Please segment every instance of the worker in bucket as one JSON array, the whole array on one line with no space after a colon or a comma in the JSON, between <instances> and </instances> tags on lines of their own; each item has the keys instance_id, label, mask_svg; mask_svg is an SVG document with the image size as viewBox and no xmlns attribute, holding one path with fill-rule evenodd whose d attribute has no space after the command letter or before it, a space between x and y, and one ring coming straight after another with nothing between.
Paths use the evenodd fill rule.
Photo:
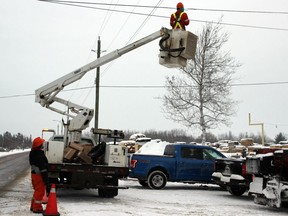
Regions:
<instances>
[{"instance_id":1,"label":"worker in bucket","mask_svg":"<svg viewBox=\"0 0 288 216\"><path fill-rule=\"evenodd\" d=\"M170 24L173 29L181 29L185 30L185 26L189 25L190 21L189 22L188 16L184 11L184 5L180 2L176 5L177 11L175 13L171 14L170 20Z\"/></svg>"},{"instance_id":2,"label":"worker in bucket","mask_svg":"<svg viewBox=\"0 0 288 216\"><path fill-rule=\"evenodd\" d=\"M31 176L32 184L34 191L33 198L32 198L30 210L34 213L43 213L42 202L42 200L44 196L46 188L46 185L48 185L48 161L44 153L43 149L43 145L45 141L45 140L40 137L36 137L33 141L32 147L29 156L29 160L31 167Z\"/></svg>"}]
</instances>

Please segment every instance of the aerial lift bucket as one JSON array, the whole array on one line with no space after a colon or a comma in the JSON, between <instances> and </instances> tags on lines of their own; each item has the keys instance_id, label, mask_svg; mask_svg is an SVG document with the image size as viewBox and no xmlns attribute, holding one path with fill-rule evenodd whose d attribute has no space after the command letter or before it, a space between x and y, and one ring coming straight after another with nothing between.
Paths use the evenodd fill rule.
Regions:
<instances>
[{"instance_id":1,"label":"aerial lift bucket","mask_svg":"<svg viewBox=\"0 0 288 216\"><path fill-rule=\"evenodd\" d=\"M164 66L169 68L184 67L187 65L187 60L191 59L195 61L195 57L198 37L192 33L191 32L179 29L173 29L171 34L170 37L164 38L161 39L159 44L161 48L159 56L159 63Z\"/></svg>"}]
</instances>

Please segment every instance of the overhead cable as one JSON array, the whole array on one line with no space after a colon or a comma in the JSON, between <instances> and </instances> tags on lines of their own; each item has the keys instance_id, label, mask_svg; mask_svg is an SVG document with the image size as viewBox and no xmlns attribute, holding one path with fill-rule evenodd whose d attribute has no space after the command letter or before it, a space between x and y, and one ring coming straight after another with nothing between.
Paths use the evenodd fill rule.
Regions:
<instances>
[{"instance_id":1,"label":"overhead cable","mask_svg":"<svg viewBox=\"0 0 288 216\"><path fill-rule=\"evenodd\" d=\"M102 85L101 88L144 88L148 89L155 88L164 88L167 86L161 85L112 85ZM288 84L288 81L282 81L278 82L273 82L255 83L239 83L229 85L232 87L234 87L241 86L239 87L246 86L258 86L275 85L279 85ZM33 96L36 94L31 94L21 94L4 96L0 96L0 99L14 98L19 97ZM63 92L68 91L84 90L85 89L95 88L95 86L91 86L87 87L84 87L74 88L63 90ZM175 87L187 88L191 88L191 86L187 85L180 85L182 86L177 86Z\"/></svg>"},{"instance_id":2,"label":"overhead cable","mask_svg":"<svg viewBox=\"0 0 288 216\"><path fill-rule=\"evenodd\" d=\"M130 43L140 31L142 29L149 19L153 14L162 2L164 0L159 0L157 4L153 8L153 9L142 23L138 29L136 31L130 38L127 42L126 45ZM115 61L111 62L110 63L106 68L102 74L106 73L112 66L114 62ZM129 18L131 14L133 14L134 9L131 13L130 11Z\"/></svg>"},{"instance_id":3,"label":"overhead cable","mask_svg":"<svg viewBox=\"0 0 288 216\"><path fill-rule=\"evenodd\" d=\"M265 14L282 14L287 15L288 13L287 11L270 11L250 10L246 10L226 9L222 9L204 8L184 8L187 10L201 11L216 12L238 13L246 13ZM70 1L52 0L41 0L39 1L53 2L57 2L75 4L80 4L95 5L108 6L127 7L146 8L152 8L155 6L143 5L125 4L97 3L93 2L75 1ZM173 10L176 8L174 7L166 7L162 6L157 8L162 9L166 9Z\"/></svg>"},{"instance_id":4,"label":"overhead cable","mask_svg":"<svg viewBox=\"0 0 288 216\"><path fill-rule=\"evenodd\" d=\"M102 35L101 34L104 30L107 25L107 22L108 24L110 18L111 18L112 13L111 12L108 18L108 15L111 10L113 12L111 8L111 6L116 5L118 4L114 4L110 3L109 6L108 10L107 11L104 19L100 28L98 35ZM110 1L113 2L113 0ZM114 7L115 9L115 6Z\"/></svg>"},{"instance_id":5,"label":"overhead cable","mask_svg":"<svg viewBox=\"0 0 288 216\"><path fill-rule=\"evenodd\" d=\"M288 29L286 28L270 27L260 26L241 24L230 23L220 22L211 22L213 23L222 24L222 25L238 27L242 27L259 29L274 30L284 31L288 31ZM52 3L70 6L85 8L99 10L109 10L105 8L94 7L81 5L80 5L72 3L65 3L65 1L48 1L46 2ZM123 13L130 13L136 15L142 15L146 16L149 15L145 13L126 11L122 10L110 9L110 11L118 12ZM198 20L194 19L188 19L192 22L195 22L206 23L211 21ZM167 16L157 15L153 14L152 17L162 18L169 19L170 17L171 16Z\"/></svg>"},{"instance_id":6,"label":"overhead cable","mask_svg":"<svg viewBox=\"0 0 288 216\"><path fill-rule=\"evenodd\" d=\"M147 16L140 26L129 40L126 44L126 45L130 43L140 31L148 21L151 17L162 2L164 0L159 0L157 4L156 3L156 7L155 5L152 10Z\"/></svg>"}]
</instances>

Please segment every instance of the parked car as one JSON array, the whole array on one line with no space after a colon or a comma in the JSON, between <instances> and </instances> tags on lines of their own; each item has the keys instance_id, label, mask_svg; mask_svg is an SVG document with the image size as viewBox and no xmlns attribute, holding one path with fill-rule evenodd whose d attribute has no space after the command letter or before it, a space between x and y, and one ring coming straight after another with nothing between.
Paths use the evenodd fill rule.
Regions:
<instances>
[{"instance_id":1,"label":"parked car","mask_svg":"<svg viewBox=\"0 0 288 216\"><path fill-rule=\"evenodd\" d=\"M166 144L162 147L163 151L161 155L145 154L145 144L141 149L143 152L132 154L130 160L130 168L129 177L138 179L139 183L143 186L148 186L152 189L160 189L164 188L167 182L189 182L193 183L197 182L206 183L213 183L212 176L214 169L214 161L218 158L226 158L223 154L210 146L185 144L181 143L171 144ZM153 142L154 147L158 145ZM157 144L161 146L161 143Z\"/></svg>"}]
</instances>

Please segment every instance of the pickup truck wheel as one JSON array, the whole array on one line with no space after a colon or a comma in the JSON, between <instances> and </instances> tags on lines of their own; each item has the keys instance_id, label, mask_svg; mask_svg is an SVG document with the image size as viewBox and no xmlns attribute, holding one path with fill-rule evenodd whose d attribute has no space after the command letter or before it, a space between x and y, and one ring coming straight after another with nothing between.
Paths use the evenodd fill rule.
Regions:
<instances>
[{"instance_id":1,"label":"pickup truck wheel","mask_svg":"<svg viewBox=\"0 0 288 216\"><path fill-rule=\"evenodd\" d=\"M143 186L144 187L148 187L148 183L147 180L138 180L139 184Z\"/></svg>"},{"instance_id":2,"label":"pickup truck wheel","mask_svg":"<svg viewBox=\"0 0 288 216\"><path fill-rule=\"evenodd\" d=\"M152 189L160 189L164 188L167 182L167 178L166 174L161 171L156 170L156 171L151 172L148 177L148 186Z\"/></svg>"},{"instance_id":3,"label":"pickup truck wheel","mask_svg":"<svg viewBox=\"0 0 288 216\"><path fill-rule=\"evenodd\" d=\"M239 187L235 186L237 187L233 186L227 186L227 190L228 190L230 194L237 196L239 196L243 195L246 191L246 187L241 187L237 186Z\"/></svg>"}]
</instances>

